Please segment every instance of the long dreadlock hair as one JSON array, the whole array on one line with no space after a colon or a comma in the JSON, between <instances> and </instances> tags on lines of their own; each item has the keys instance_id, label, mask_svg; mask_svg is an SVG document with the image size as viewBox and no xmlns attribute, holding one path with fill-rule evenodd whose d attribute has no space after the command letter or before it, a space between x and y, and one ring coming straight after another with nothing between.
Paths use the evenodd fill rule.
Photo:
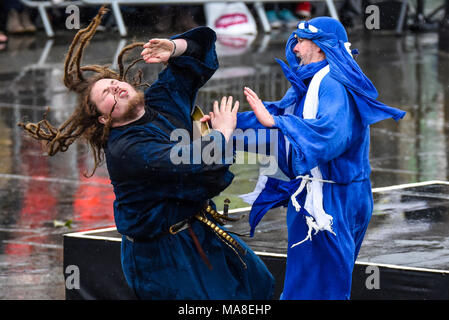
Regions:
<instances>
[{"instance_id":1,"label":"long dreadlock hair","mask_svg":"<svg viewBox=\"0 0 449 320\"><path fill-rule=\"evenodd\" d=\"M34 139L43 141L44 148L48 155L52 156L59 152L66 152L70 145L80 137L84 138L92 150L95 162L93 170L90 174L83 173L87 177L91 177L104 160L103 148L107 141L112 122L111 114L116 104L112 108L105 125L98 122L99 113L95 105L90 99L90 92L94 84L101 79L109 78L127 82L136 87L149 85L141 82L143 74L140 69L131 81L127 79L128 72L137 62L144 60L140 58L131 62L125 70L123 63L123 58L126 52L144 45L144 42L136 42L124 47L118 56L117 61L119 69L118 73L107 66L93 65L81 66L81 60L85 48L94 35L103 17L109 10L102 6L95 17L87 27L77 32L70 46L64 62L64 72L63 81L68 90L78 93L78 100L74 111L71 116L58 127L54 126L46 119L49 109L44 113L42 120L36 123L26 123L19 122L18 125L28 132ZM95 73L89 77L85 77L85 71Z\"/></svg>"}]
</instances>

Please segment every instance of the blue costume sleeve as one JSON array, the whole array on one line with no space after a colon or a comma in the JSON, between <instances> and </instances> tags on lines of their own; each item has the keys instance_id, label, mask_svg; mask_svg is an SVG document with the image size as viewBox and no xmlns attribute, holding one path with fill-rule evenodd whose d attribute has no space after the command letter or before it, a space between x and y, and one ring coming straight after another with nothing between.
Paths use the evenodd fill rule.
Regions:
<instances>
[{"instance_id":1,"label":"blue costume sleeve","mask_svg":"<svg viewBox=\"0 0 449 320\"><path fill-rule=\"evenodd\" d=\"M319 107L316 119L304 119L300 116L290 115L274 116L275 124L288 139L292 147L292 168L295 175L305 174L319 164L326 163L342 154L348 147L353 139L354 119L356 115L351 104L350 99L344 86L327 75L321 83L319 91Z\"/></svg>"},{"instance_id":2,"label":"blue costume sleeve","mask_svg":"<svg viewBox=\"0 0 449 320\"><path fill-rule=\"evenodd\" d=\"M218 131L213 130L210 134L189 144L184 144L171 141L165 137L154 134L143 133L140 128L132 128L109 148L108 166L111 173L111 179L115 181L150 181L157 186L157 181L163 181L157 188L157 193L176 195L176 198L197 201L205 200L215 196L230 183L233 177L232 173L228 172L228 168L232 161L232 152L226 160L226 142L223 135ZM123 163L130 163L133 165L123 165ZM205 156L206 151L210 158ZM203 156L195 158L198 154Z\"/></svg>"},{"instance_id":3,"label":"blue costume sleeve","mask_svg":"<svg viewBox=\"0 0 449 320\"><path fill-rule=\"evenodd\" d=\"M171 38L176 39L180 38L194 40L205 52L202 59L200 61L197 56L182 55L174 58L170 58L168 62L168 66L159 74L158 79L152 86L145 91L145 103L162 114L176 121L176 125L179 127L191 128L191 113L198 91L210 78L218 68L218 61L215 49L216 34L212 29L205 27L199 27Z\"/></svg>"},{"instance_id":4,"label":"blue costume sleeve","mask_svg":"<svg viewBox=\"0 0 449 320\"><path fill-rule=\"evenodd\" d=\"M265 155L270 155L272 150L269 146L270 146L273 139L279 136L273 132L273 128L267 128L260 123L256 117L253 111L247 111L237 113L237 122L236 129L234 133L234 143L235 151L255 152L264 154ZM274 104L267 102L263 102L268 111L273 115L278 115L283 113L283 110L278 109Z\"/></svg>"},{"instance_id":5,"label":"blue costume sleeve","mask_svg":"<svg viewBox=\"0 0 449 320\"><path fill-rule=\"evenodd\" d=\"M262 125L258 120L255 115L253 111L247 111L245 112L239 112L237 115L237 122L236 129L240 129L244 130L249 129L269 129ZM263 102L264 105L269 112L273 116L282 114L284 110L280 110L276 105L276 102L274 103L267 102Z\"/></svg>"}]
</instances>

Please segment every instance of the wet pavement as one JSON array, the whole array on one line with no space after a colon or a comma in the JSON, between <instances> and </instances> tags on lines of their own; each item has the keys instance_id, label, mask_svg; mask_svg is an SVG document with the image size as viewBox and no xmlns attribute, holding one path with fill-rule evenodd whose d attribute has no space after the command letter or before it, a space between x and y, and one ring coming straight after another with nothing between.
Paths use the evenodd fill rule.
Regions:
<instances>
[{"instance_id":1,"label":"wet pavement","mask_svg":"<svg viewBox=\"0 0 449 320\"><path fill-rule=\"evenodd\" d=\"M75 103L75 96L67 93L61 81L64 56L73 34L68 33L53 40L40 36L11 37L6 49L0 52L0 299L64 299L64 290L62 233L114 226L112 207L114 197L105 166L99 168L94 177L87 179L82 174L93 167L93 162L86 148L80 143L72 145L68 151L52 157L45 157L39 144L23 135L15 123L25 120L40 121L47 106L51 107L48 119L59 124L71 114ZM449 102L449 57L437 51L437 33L411 34L401 37L355 33L350 35L352 46L360 51L358 62L377 87L380 101L407 111L407 116L397 124L391 119L372 126L371 162L373 187L377 188L399 184L431 180L448 180ZM197 103L205 109L210 109L213 100L225 95L233 95L241 101L243 108L249 108L243 99L242 86L252 87L263 100L278 100L289 87L273 57L284 58L284 46L288 32L254 37L220 38L218 45L220 69L200 92ZM400 216L400 228L410 228L418 235L426 228L432 228L435 238L396 239L396 245L405 244L422 248L436 246L440 249L430 264L443 268L448 266L448 211L445 205L439 207L436 225L426 214L423 220L412 213L407 225L402 223L408 207L426 211L431 206L425 201L416 201L401 194L401 201L383 200L395 193L388 192L382 197L376 197L376 221L385 221L373 224L373 236L365 240L372 245L387 233L396 234L395 223ZM121 39L114 34L104 33L98 35L90 44L84 57L84 64L112 64L116 53L132 39ZM231 208L246 206L236 195L253 191L258 173L256 165L239 165L232 168L236 176L234 183L216 199L219 204L226 197L231 198ZM142 66L147 81L154 80L161 66ZM445 202L449 190L445 187L434 192ZM280 230L285 236L285 229L280 226L272 225ZM390 208L378 207L386 203L391 203ZM396 257L384 257L394 262ZM269 218L262 223L269 224ZM134 40L146 40L142 37Z\"/></svg>"}]
</instances>

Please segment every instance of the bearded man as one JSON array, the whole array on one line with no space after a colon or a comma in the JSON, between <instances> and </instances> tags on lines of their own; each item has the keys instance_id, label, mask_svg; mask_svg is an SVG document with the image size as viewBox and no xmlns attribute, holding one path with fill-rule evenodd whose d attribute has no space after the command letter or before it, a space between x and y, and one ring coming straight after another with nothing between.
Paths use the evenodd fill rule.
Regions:
<instances>
[{"instance_id":1,"label":"bearded man","mask_svg":"<svg viewBox=\"0 0 449 320\"><path fill-rule=\"evenodd\" d=\"M281 205L288 207L287 212L288 243L286 273L281 299L349 299L353 268L372 213L373 203L370 179L369 148L369 125L388 118L398 120L404 116L405 112L385 105L377 101L377 92L373 84L363 73L353 57L345 29L337 20L327 17L318 17L306 22L301 22L287 41L286 54L288 65L278 60L292 86L281 100L276 102L262 102L253 90L245 88L244 93L253 111L238 114L237 129L279 130L277 159L280 172L274 177L261 175L254 192L242 197L253 205L250 215L251 233L268 210Z\"/></svg>"},{"instance_id":2,"label":"bearded man","mask_svg":"<svg viewBox=\"0 0 449 320\"><path fill-rule=\"evenodd\" d=\"M19 124L35 138L44 141L49 155L65 150L79 137L84 137L92 148L95 159L95 169L102 163L104 150L108 170L116 198L114 202L114 216L117 229L122 235L121 259L124 276L139 299L270 299L273 291L273 278L264 264L245 243L221 226L228 217L217 213L215 205L210 199L217 195L231 183L233 175L229 170L230 163L225 160L225 147L235 127L238 102L233 104L231 96L213 104L212 131L204 137L181 146L171 139L171 132L181 128L191 136L193 131L191 114L198 91L219 67L215 47L216 35L210 28L200 27L168 39L153 39L146 43L136 43L126 47L119 56L119 73L102 66L81 66L80 61L85 47L94 34L106 10L102 8L89 27L78 32L70 48L65 62L64 84L78 94L79 103L71 117L59 127L54 127L45 119L37 123ZM149 63L162 63L166 65L154 83L142 93L137 89L142 75L138 72L133 83L126 76L129 70L139 59ZM212 147L223 155L222 160L209 164L202 160L197 164L191 158L194 150L202 150ZM125 69L122 63L123 53L134 48L142 48L141 57ZM179 152L189 153L190 163L174 164L171 157ZM87 78L84 73L91 71L95 74Z\"/></svg>"}]
</instances>

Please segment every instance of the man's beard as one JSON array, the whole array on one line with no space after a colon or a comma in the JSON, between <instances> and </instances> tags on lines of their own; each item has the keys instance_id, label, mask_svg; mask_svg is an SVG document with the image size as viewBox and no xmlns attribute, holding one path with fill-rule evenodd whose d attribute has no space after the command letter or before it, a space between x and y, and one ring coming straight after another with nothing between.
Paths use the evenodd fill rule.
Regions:
<instances>
[{"instance_id":1,"label":"man's beard","mask_svg":"<svg viewBox=\"0 0 449 320\"><path fill-rule=\"evenodd\" d=\"M113 122L117 121L124 122L135 120L138 116L140 109L139 107L143 107L145 102L144 101L144 93L141 91L137 91L135 97L134 97L129 101L128 106L126 111L120 118L120 119L113 120Z\"/></svg>"},{"instance_id":2,"label":"man's beard","mask_svg":"<svg viewBox=\"0 0 449 320\"><path fill-rule=\"evenodd\" d=\"M305 60L304 57L302 57L299 53L295 55L297 56L296 57L300 60L299 62L299 66L303 66L307 64L306 62L305 64Z\"/></svg>"}]
</instances>

